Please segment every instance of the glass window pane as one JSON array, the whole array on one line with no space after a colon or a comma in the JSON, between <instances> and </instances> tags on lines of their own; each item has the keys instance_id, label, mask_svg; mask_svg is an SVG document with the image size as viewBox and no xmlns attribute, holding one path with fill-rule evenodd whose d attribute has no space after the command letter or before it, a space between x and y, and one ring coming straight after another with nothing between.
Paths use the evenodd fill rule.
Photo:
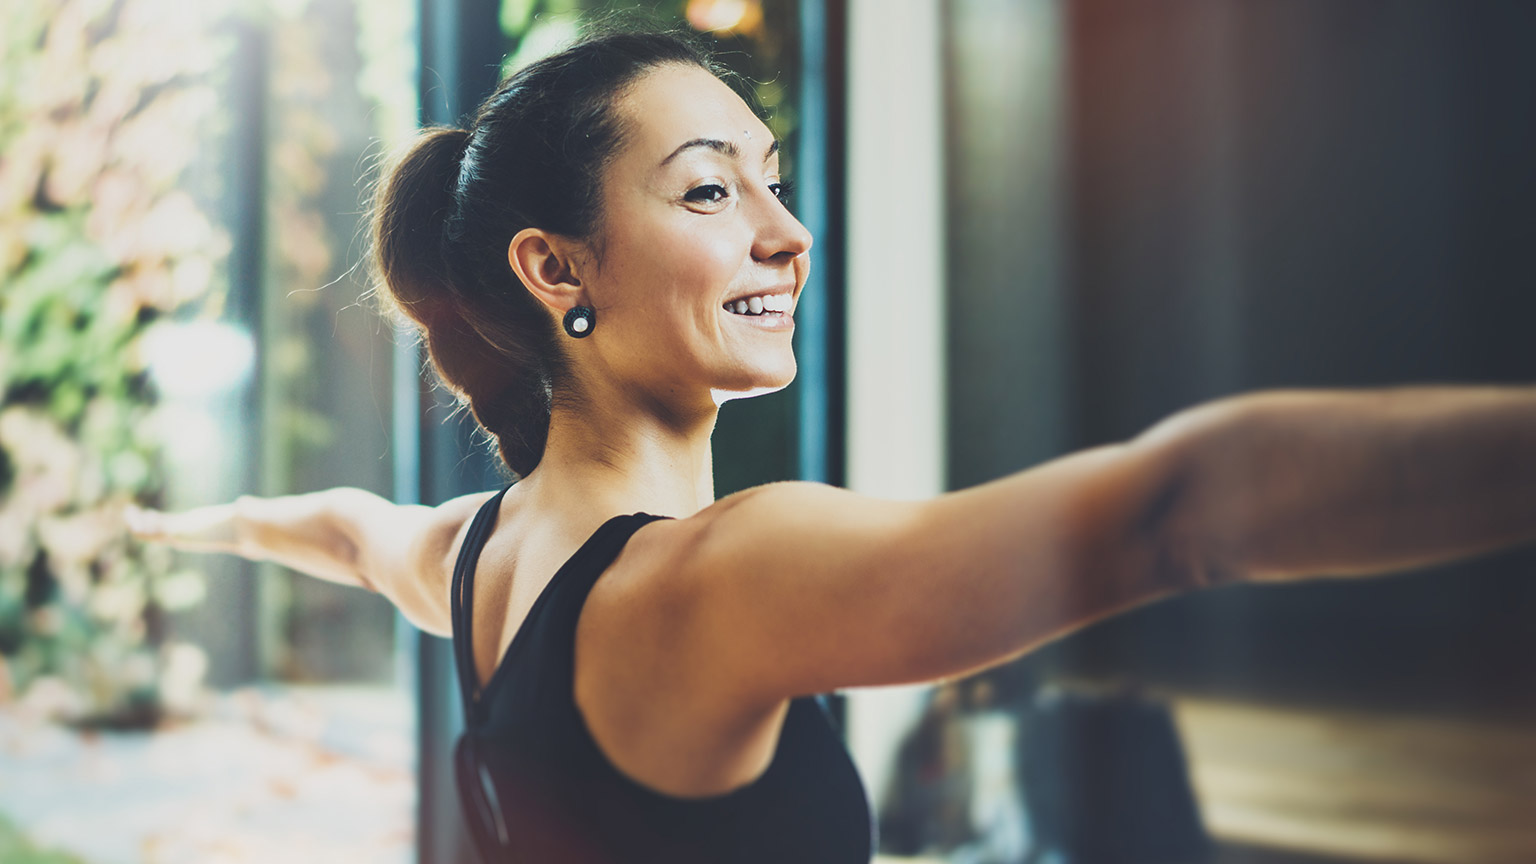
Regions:
<instances>
[{"instance_id":1,"label":"glass window pane","mask_svg":"<svg viewBox=\"0 0 1536 864\"><path fill-rule=\"evenodd\" d=\"M393 336L366 299L361 222L369 166L415 124L415 5L404 0L186 4L161 0L59 1L8 4L0 24L0 333L0 719L0 848L59 848L93 862L140 860L407 860L414 856L414 713L399 637L413 635L380 597L229 557L168 552L124 537L124 504L174 509L344 485L391 493L390 384Z\"/></svg>"}]
</instances>

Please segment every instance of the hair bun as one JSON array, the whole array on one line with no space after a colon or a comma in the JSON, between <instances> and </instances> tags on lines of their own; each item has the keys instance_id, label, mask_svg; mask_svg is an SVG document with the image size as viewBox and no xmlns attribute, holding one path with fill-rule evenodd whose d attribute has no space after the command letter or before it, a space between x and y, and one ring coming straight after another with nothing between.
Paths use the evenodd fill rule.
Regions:
<instances>
[{"instance_id":1,"label":"hair bun","mask_svg":"<svg viewBox=\"0 0 1536 864\"><path fill-rule=\"evenodd\" d=\"M452 300L456 292L443 251L442 236L447 223L457 209L456 195L461 163L472 136L469 130L452 127L435 127L422 130L387 174L374 199L373 249L376 266L399 310L423 326L429 326L435 301Z\"/></svg>"}]
</instances>

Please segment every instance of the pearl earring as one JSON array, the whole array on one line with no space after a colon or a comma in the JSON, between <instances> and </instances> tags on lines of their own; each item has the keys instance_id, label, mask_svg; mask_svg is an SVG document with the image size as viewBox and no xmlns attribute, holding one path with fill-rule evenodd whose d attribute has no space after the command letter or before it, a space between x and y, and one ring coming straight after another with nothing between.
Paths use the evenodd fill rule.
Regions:
<instances>
[{"instance_id":1,"label":"pearl earring","mask_svg":"<svg viewBox=\"0 0 1536 864\"><path fill-rule=\"evenodd\" d=\"M581 338L590 335L595 325L595 313L593 309L582 305L578 305L571 308L566 314L563 322L565 331L574 338Z\"/></svg>"}]
</instances>

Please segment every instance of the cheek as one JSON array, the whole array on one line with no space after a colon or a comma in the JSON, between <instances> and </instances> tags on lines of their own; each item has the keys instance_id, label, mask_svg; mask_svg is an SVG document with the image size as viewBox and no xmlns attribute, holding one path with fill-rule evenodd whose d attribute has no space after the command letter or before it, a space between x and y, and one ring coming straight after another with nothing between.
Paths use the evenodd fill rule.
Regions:
<instances>
[{"instance_id":1,"label":"cheek","mask_svg":"<svg viewBox=\"0 0 1536 864\"><path fill-rule=\"evenodd\" d=\"M663 332L685 344L715 341L720 304L750 265L750 236L748 228L730 214L703 216L637 202L624 202L609 212L610 219L605 238L598 299L608 307L624 331L651 341Z\"/></svg>"},{"instance_id":2,"label":"cheek","mask_svg":"<svg viewBox=\"0 0 1536 864\"><path fill-rule=\"evenodd\" d=\"M743 245L735 225L722 219L712 223L702 220L686 224L665 240L669 245L669 258L677 264L680 274L694 278L719 280L732 278L740 267Z\"/></svg>"},{"instance_id":3,"label":"cheek","mask_svg":"<svg viewBox=\"0 0 1536 864\"><path fill-rule=\"evenodd\" d=\"M667 227L633 239L628 259L635 266L628 268L630 276L644 282L643 292L653 298L664 297L667 305L693 305L701 300L720 301L740 269L743 245L727 230L706 230L705 226L684 223Z\"/></svg>"}]
</instances>

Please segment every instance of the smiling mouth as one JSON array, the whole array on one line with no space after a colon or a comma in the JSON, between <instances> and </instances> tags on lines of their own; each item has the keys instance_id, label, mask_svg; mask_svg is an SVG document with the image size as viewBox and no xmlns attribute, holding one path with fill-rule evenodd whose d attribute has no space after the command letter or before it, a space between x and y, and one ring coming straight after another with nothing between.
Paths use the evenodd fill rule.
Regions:
<instances>
[{"instance_id":1,"label":"smiling mouth","mask_svg":"<svg viewBox=\"0 0 1536 864\"><path fill-rule=\"evenodd\" d=\"M747 296L722 304L722 308L734 314L751 317L771 316L776 317L786 317L793 312L793 294L789 292L779 292Z\"/></svg>"}]
</instances>

